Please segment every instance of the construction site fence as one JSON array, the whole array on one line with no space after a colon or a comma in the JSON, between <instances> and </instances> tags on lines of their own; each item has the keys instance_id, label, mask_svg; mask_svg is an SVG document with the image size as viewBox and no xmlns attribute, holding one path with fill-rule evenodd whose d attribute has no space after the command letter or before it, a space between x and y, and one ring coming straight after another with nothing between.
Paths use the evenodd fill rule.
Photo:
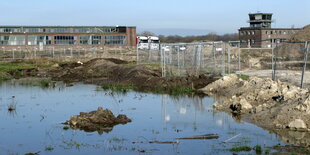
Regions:
<instances>
[{"instance_id":1,"label":"construction site fence","mask_svg":"<svg viewBox=\"0 0 310 155\"><path fill-rule=\"evenodd\" d=\"M308 57L310 41L289 41L267 40L271 42L270 48L241 48L241 44L248 42L244 41L214 42L186 43L160 44L160 50L147 50L137 49L137 64L152 64L159 65L161 69L163 77L186 76L197 76L203 74L209 74L222 76L230 74L237 74L241 76L247 75L268 78L292 83L298 86L310 88L310 69Z\"/></svg>"},{"instance_id":2,"label":"construction site fence","mask_svg":"<svg viewBox=\"0 0 310 155\"><path fill-rule=\"evenodd\" d=\"M32 59L49 58L60 59L107 58L105 57L122 59L131 61L135 61L139 64L149 64L156 65L161 69L162 77L189 76L197 76L202 74L209 75L215 75L222 76L230 74L246 75L271 78L274 80L278 80L292 83L298 86L310 88L310 66L308 58L309 48L310 41L287 41L285 42L273 39L270 39L271 44L270 48L240 48L243 43L249 44L249 42L243 41L234 41L224 42L220 41L214 42L184 43L160 44L159 49L141 49L129 47L95 47L83 48L75 46L63 48L51 46L47 46L42 49L39 48L28 50L18 48L14 49L8 49L0 46L0 61L10 61L16 59Z\"/></svg>"},{"instance_id":3,"label":"construction site fence","mask_svg":"<svg viewBox=\"0 0 310 155\"><path fill-rule=\"evenodd\" d=\"M38 59L43 58L66 59L82 59L87 58L85 59L94 58L101 58L108 57L112 58L125 59L129 57L134 57L131 59L135 60L136 52L135 48L129 47L131 46L126 47L122 46L118 47L91 47L83 48L74 46L70 47L66 47L60 48L62 47L47 46L42 49L36 48L32 49L18 48L13 48L7 49L4 47L0 47L0 60L3 61L10 61L16 59Z\"/></svg>"}]
</instances>

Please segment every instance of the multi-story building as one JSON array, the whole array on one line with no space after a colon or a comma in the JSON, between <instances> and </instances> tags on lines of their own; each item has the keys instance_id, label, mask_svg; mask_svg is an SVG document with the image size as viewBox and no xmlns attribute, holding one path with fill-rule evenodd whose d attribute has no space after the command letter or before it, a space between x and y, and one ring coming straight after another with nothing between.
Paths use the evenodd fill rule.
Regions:
<instances>
[{"instance_id":1,"label":"multi-story building","mask_svg":"<svg viewBox=\"0 0 310 155\"><path fill-rule=\"evenodd\" d=\"M136 46L136 27L114 26L0 26L0 46L7 49L20 48L24 49L43 48L47 46L52 46L56 48L73 47L79 47L83 48L92 47L116 46L121 47Z\"/></svg>"},{"instance_id":2,"label":"multi-story building","mask_svg":"<svg viewBox=\"0 0 310 155\"><path fill-rule=\"evenodd\" d=\"M298 28L272 28L271 25L273 21L272 20L272 14L270 13L252 13L254 14L249 14L249 19L250 27L243 27L239 29L239 40L242 41L241 46L241 47L245 47L266 48L270 48L273 41L274 42L279 42L287 40L295 33L302 29Z\"/></svg>"}]
</instances>

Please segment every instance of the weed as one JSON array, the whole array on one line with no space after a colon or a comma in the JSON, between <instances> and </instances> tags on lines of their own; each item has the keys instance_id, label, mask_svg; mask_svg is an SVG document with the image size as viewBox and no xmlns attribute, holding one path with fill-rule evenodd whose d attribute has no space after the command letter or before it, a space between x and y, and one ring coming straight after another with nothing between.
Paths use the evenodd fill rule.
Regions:
<instances>
[{"instance_id":1,"label":"weed","mask_svg":"<svg viewBox=\"0 0 310 155\"><path fill-rule=\"evenodd\" d=\"M116 84L104 84L106 85L102 85L101 88L104 90L111 90L117 92L123 92L125 93L129 91L130 90L135 90L138 88L132 85Z\"/></svg>"},{"instance_id":2,"label":"weed","mask_svg":"<svg viewBox=\"0 0 310 155\"><path fill-rule=\"evenodd\" d=\"M42 88L55 87L56 83L50 80L46 79L38 81L28 81L20 82L20 85L26 86L30 86L33 87L38 86Z\"/></svg>"},{"instance_id":3,"label":"weed","mask_svg":"<svg viewBox=\"0 0 310 155\"><path fill-rule=\"evenodd\" d=\"M262 147L260 145L256 145L254 148L254 150L255 150L257 154L261 154L262 152Z\"/></svg>"},{"instance_id":4,"label":"weed","mask_svg":"<svg viewBox=\"0 0 310 155\"><path fill-rule=\"evenodd\" d=\"M63 129L64 130L68 130L70 128L68 126L64 126Z\"/></svg>"},{"instance_id":5,"label":"weed","mask_svg":"<svg viewBox=\"0 0 310 155\"><path fill-rule=\"evenodd\" d=\"M170 95L175 96L179 96L189 94L197 93L197 90L189 87L188 86L178 85L180 86L168 87L166 88L162 87L155 87L152 92L155 93L168 93Z\"/></svg>"},{"instance_id":6,"label":"weed","mask_svg":"<svg viewBox=\"0 0 310 155\"><path fill-rule=\"evenodd\" d=\"M267 150L266 149L264 153L266 154L269 154L270 152L270 150L268 149Z\"/></svg>"},{"instance_id":7,"label":"weed","mask_svg":"<svg viewBox=\"0 0 310 155\"><path fill-rule=\"evenodd\" d=\"M25 64L0 64L0 81L3 81L7 80L12 79L12 76L11 75L17 76L21 76L24 74L20 71L23 69L34 68L34 66L33 65Z\"/></svg>"},{"instance_id":8,"label":"weed","mask_svg":"<svg viewBox=\"0 0 310 155\"><path fill-rule=\"evenodd\" d=\"M78 143L76 140L72 139L69 140L71 141L64 141L62 142L68 146L65 148L71 148L75 147L76 149L80 149L81 146L87 146L84 144Z\"/></svg>"},{"instance_id":9,"label":"weed","mask_svg":"<svg viewBox=\"0 0 310 155\"><path fill-rule=\"evenodd\" d=\"M49 80L42 80L39 82L39 86L43 88L49 88L47 87L51 86L55 84Z\"/></svg>"},{"instance_id":10,"label":"weed","mask_svg":"<svg viewBox=\"0 0 310 155\"><path fill-rule=\"evenodd\" d=\"M233 152L237 152L246 151L251 151L251 147L247 146L238 146L236 147L230 148L229 150Z\"/></svg>"},{"instance_id":11,"label":"weed","mask_svg":"<svg viewBox=\"0 0 310 155\"><path fill-rule=\"evenodd\" d=\"M241 78L243 80L249 80L249 77L250 76L241 74L236 76L238 76L238 78Z\"/></svg>"},{"instance_id":12,"label":"weed","mask_svg":"<svg viewBox=\"0 0 310 155\"><path fill-rule=\"evenodd\" d=\"M46 146L45 149L45 151L51 151L55 149L51 146Z\"/></svg>"},{"instance_id":13,"label":"weed","mask_svg":"<svg viewBox=\"0 0 310 155\"><path fill-rule=\"evenodd\" d=\"M300 153L306 154L310 154L310 151L308 149L304 148L300 148L298 151Z\"/></svg>"}]
</instances>

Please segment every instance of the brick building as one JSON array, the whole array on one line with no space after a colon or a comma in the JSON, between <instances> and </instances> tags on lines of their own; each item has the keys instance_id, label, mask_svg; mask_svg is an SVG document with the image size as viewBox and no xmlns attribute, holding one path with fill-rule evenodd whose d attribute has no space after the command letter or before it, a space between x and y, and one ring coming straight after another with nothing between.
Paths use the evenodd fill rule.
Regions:
<instances>
[{"instance_id":1,"label":"brick building","mask_svg":"<svg viewBox=\"0 0 310 155\"><path fill-rule=\"evenodd\" d=\"M239 40L243 42L242 44L241 42L241 47L245 47L264 48L269 48L271 47L271 43L272 41L277 42L288 40L292 35L302 29L298 28L271 28L272 20L272 14L270 13L255 13L253 14L249 14L249 19L250 27L243 27L239 29Z\"/></svg>"},{"instance_id":2,"label":"brick building","mask_svg":"<svg viewBox=\"0 0 310 155\"><path fill-rule=\"evenodd\" d=\"M115 46L120 47L126 47L130 46L132 47L136 45L136 27L114 26L0 26L0 47L7 49L12 49L17 48L24 49L43 48L47 46L52 46L56 48L73 47L87 48L88 47L102 47L107 46L111 47Z\"/></svg>"}]
</instances>

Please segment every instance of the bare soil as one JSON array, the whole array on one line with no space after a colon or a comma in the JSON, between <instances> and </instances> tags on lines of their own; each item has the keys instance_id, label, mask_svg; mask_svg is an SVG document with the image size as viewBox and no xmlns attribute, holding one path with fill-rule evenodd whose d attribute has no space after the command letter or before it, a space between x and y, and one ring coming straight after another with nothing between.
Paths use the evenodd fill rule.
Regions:
<instances>
[{"instance_id":1,"label":"bare soil","mask_svg":"<svg viewBox=\"0 0 310 155\"><path fill-rule=\"evenodd\" d=\"M29 76L49 78L56 81L63 81L67 83L76 82L82 82L95 84L99 85L108 84L117 84L132 85L137 87L139 91L151 91L155 90L159 88L165 90L167 90L171 88L175 88L179 86L185 87L193 89L198 89L202 88L206 85L216 80L216 78L214 77L203 75L196 76L176 77L161 77L160 65L137 65L133 62L129 62L122 60L111 58L97 58L84 62L83 64L75 62L71 63L57 63L51 66L47 67L29 69L23 70L24 74L23 75L27 77Z\"/></svg>"},{"instance_id":2,"label":"bare soil","mask_svg":"<svg viewBox=\"0 0 310 155\"><path fill-rule=\"evenodd\" d=\"M205 93L218 99L219 102L214 103L214 108L221 111L225 111L231 113L237 119L245 120L277 133L283 141L296 144L309 146L310 142L309 138L310 134L310 93L308 89L302 89L285 82L273 81L268 78L262 78L252 77L248 80L239 79L236 75L231 75L225 77L210 84L201 90Z\"/></svg>"}]
</instances>

